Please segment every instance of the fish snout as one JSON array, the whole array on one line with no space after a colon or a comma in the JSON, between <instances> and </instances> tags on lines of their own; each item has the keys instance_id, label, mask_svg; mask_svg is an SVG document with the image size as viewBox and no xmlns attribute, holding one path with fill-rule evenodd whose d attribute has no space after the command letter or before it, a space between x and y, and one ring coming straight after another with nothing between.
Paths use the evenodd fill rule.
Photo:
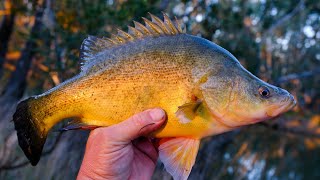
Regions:
<instances>
[{"instance_id":1,"label":"fish snout","mask_svg":"<svg viewBox=\"0 0 320 180\"><path fill-rule=\"evenodd\" d=\"M280 89L283 90L277 94L279 95L275 98L275 99L274 103L270 106L268 108L266 114L269 118L277 116L280 114L284 113L292 109L296 104L296 102L294 98L288 91Z\"/></svg>"},{"instance_id":2,"label":"fish snout","mask_svg":"<svg viewBox=\"0 0 320 180\"><path fill-rule=\"evenodd\" d=\"M296 100L294 98L292 94L291 96L290 92L287 98L288 103L289 101L288 106L288 110L292 109L296 104Z\"/></svg>"},{"instance_id":3,"label":"fish snout","mask_svg":"<svg viewBox=\"0 0 320 180\"><path fill-rule=\"evenodd\" d=\"M283 103L284 104L286 108L285 107L286 111L287 111L294 107L296 104L296 100L295 100L293 95L288 92L288 91L284 89L278 88L279 94L280 95L284 97L281 101L281 103Z\"/></svg>"}]
</instances>

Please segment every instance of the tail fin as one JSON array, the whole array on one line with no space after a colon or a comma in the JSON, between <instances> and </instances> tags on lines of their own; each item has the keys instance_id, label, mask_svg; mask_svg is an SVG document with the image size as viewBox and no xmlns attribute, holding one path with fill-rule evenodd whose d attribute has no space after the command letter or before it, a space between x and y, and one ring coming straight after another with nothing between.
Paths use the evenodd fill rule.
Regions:
<instances>
[{"instance_id":1,"label":"tail fin","mask_svg":"<svg viewBox=\"0 0 320 180\"><path fill-rule=\"evenodd\" d=\"M45 131L41 131L39 127L39 123L36 118L32 116L31 110L30 107L30 102L35 99L32 97L25 100L23 101L18 104L16 111L13 116L13 121L17 132L18 140L20 146L32 165L35 166L38 162L40 159L43 147L47 136L47 132Z\"/></svg>"}]
</instances>

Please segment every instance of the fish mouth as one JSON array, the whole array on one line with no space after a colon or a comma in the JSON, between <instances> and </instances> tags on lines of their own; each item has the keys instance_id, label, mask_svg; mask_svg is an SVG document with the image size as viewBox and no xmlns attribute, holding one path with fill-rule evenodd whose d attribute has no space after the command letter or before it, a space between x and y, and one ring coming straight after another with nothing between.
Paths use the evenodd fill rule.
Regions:
<instances>
[{"instance_id":1,"label":"fish mouth","mask_svg":"<svg viewBox=\"0 0 320 180\"><path fill-rule=\"evenodd\" d=\"M296 102L292 95L291 96L292 101L288 104L287 109L287 111L291 110L296 104Z\"/></svg>"},{"instance_id":2,"label":"fish mouth","mask_svg":"<svg viewBox=\"0 0 320 180\"><path fill-rule=\"evenodd\" d=\"M269 106L271 107L267 110L266 115L270 118L272 118L279 115L279 114L284 113L292 109L296 104L296 102L294 98L290 93L283 101L280 102L282 102L280 106L279 105L275 105Z\"/></svg>"}]
</instances>

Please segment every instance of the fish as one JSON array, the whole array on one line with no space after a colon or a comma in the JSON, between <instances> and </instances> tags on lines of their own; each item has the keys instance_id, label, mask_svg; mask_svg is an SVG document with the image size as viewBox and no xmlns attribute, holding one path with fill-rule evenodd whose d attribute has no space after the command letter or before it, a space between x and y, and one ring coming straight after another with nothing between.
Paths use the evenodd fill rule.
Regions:
<instances>
[{"instance_id":1,"label":"fish","mask_svg":"<svg viewBox=\"0 0 320 180\"><path fill-rule=\"evenodd\" d=\"M80 58L82 62L81 70L79 74L40 95L32 96L18 103L13 119L20 147L32 165L36 165L40 158L47 135L54 125L67 118L73 118L77 120L64 130L75 129L91 129L95 127L106 127L119 123L137 113L152 108L159 107L165 110L167 117L167 123L149 136L160 139L158 150L160 159L169 173L177 180L188 178L196 159L201 139L208 136L213 136L236 129L243 126L256 123L270 119L290 110L296 103L294 97L287 91L263 81L245 69L231 53L213 42L197 36L187 34L178 21L174 22L163 12L163 20L150 13L151 19L143 18L144 24L134 21L134 27L128 25L128 32L119 29L117 34L112 34L110 38L102 37L88 36L83 42L80 49Z\"/></svg>"}]
</instances>

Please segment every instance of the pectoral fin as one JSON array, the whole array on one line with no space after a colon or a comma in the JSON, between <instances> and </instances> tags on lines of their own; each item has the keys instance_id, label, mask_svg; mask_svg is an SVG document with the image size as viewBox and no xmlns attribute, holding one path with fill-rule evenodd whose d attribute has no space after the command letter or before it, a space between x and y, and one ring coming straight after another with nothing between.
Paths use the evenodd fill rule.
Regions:
<instances>
[{"instance_id":1,"label":"pectoral fin","mask_svg":"<svg viewBox=\"0 0 320 180\"><path fill-rule=\"evenodd\" d=\"M181 123L185 124L190 122L191 121L197 116L199 116L203 118L204 119L210 119L210 112L207 107L202 101L198 100L190 103L187 103L181 106L179 106L177 111L175 114Z\"/></svg>"},{"instance_id":2,"label":"pectoral fin","mask_svg":"<svg viewBox=\"0 0 320 180\"><path fill-rule=\"evenodd\" d=\"M160 140L159 153L160 160L162 161L167 171L173 176L174 180L186 180L188 177L195 162L196 156L199 148L200 140L198 139L187 138L183 137L178 137L180 138L165 138Z\"/></svg>"},{"instance_id":3,"label":"pectoral fin","mask_svg":"<svg viewBox=\"0 0 320 180\"><path fill-rule=\"evenodd\" d=\"M177 112L175 113L181 123L185 124L188 123L195 118L197 109L198 109L201 104L200 100L195 102L187 103L181 106L179 106Z\"/></svg>"}]
</instances>

